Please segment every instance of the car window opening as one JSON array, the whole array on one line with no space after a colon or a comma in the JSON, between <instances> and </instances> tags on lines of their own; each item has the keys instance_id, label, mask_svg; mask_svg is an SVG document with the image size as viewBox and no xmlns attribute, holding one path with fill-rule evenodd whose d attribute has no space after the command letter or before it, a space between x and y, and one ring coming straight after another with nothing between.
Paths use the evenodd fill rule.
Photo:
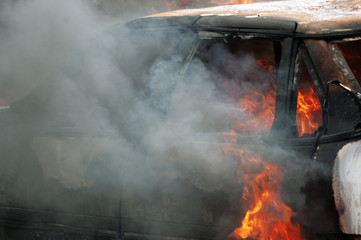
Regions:
<instances>
[{"instance_id":1,"label":"car window opening","mask_svg":"<svg viewBox=\"0 0 361 240\"><path fill-rule=\"evenodd\" d=\"M265 40L216 39L218 40L206 40L202 41L195 58L199 59L212 74L209 80L214 83L222 98L226 100L231 107L224 117L227 121L220 130L232 129L239 134L243 134L251 136L263 136L268 135L272 126L275 116L276 86L277 80L276 57L274 51L274 42Z\"/></svg>"},{"instance_id":2,"label":"car window opening","mask_svg":"<svg viewBox=\"0 0 361 240\"><path fill-rule=\"evenodd\" d=\"M325 117L324 122L325 134L330 135L340 132L350 131L354 131L355 127L360 123L360 108L357 100L354 96L360 91L360 87L353 74L351 71L352 68L342 55L341 52L343 51L342 46L340 51L335 44L317 40L306 40L305 42L318 75L322 83L323 89L328 91L325 97L326 104L324 111L328 114Z\"/></svg>"}]
</instances>

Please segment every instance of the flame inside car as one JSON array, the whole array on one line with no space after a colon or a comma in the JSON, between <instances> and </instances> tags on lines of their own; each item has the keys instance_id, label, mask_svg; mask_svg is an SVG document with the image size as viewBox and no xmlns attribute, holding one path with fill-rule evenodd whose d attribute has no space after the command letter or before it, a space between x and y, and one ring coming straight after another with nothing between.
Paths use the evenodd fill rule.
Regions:
<instances>
[{"instance_id":1,"label":"flame inside car","mask_svg":"<svg viewBox=\"0 0 361 240\"><path fill-rule=\"evenodd\" d=\"M293 222L295 214L290 207L283 203L280 195L284 169L271 161L264 159L261 155L249 150L240 149L227 144L224 150L225 154L236 156L240 161L237 173L240 184L244 184L242 198L246 202L249 207L242 221L242 225L234 230L229 236L230 239L251 239L266 240L270 239L295 240L302 240L300 225ZM238 105L242 111L246 112L249 117L249 121L235 121L235 129L224 135L227 143L237 143L236 134L239 132L249 135L266 135L270 132L275 116L275 110L276 88L271 84L265 92L255 91L247 93L239 93L243 96L238 100ZM313 124L313 119L308 118L310 103L314 101L306 99L309 95L315 92L311 90L310 92L300 93L298 97L306 100L300 103L298 108L302 117L298 118L300 126L307 129L309 131L313 131L317 124ZM258 69L266 70L272 77L272 66L265 60L257 60Z\"/></svg>"},{"instance_id":2,"label":"flame inside car","mask_svg":"<svg viewBox=\"0 0 361 240\"><path fill-rule=\"evenodd\" d=\"M270 239L289 240L299 240L303 239L301 232L300 225L294 222L295 214L290 207L283 203L280 195L283 176L286 170L274 162L251 150L232 146L232 143L237 143L237 134L244 134L250 136L269 135L275 116L276 90L276 84L277 75L273 64L269 61L265 59L259 59L255 61L246 63L246 67L250 73L248 77L252 80L250 85L246 85L243 80L226 79L224 82L224 88L230 98L235 99L240 110L247 115L237 119L237 114L231 117L235 128L224 134L227 145L224 149L224 154L235 156L239 159L239 166L237 173L239 183L243 185L242 201L248 206L247 211L241 223L241 226L235 229L229 236L230 239L251 239L266 240ZM321 106L316 92L311 84L305 86L301 86L298 92L297 115L298 136L301 137L305 134L311 134L315 132L321 124ZM265 86L252 88L260 82L265 81L266 78L270 83ZM246 86L248 87L238 88L235 85Z\"/></svg>"},{"instance_id":3,"label":"flame inside car","mask_svg":"<svg viewBox=\"0 0 361 240\"><path fill-rule=\"evenodd\" d=\"M240 161L240 163L237 173L240 183L244 183L242 199L249 204L249 209L243 219L241 226L235 229L229 237L235 239L249 239L247 238L262 240L274 239L291 240L299 240L304 239L301 234L300 225L293 222L295 214L290 207L283 203L280 196L282 179L285 169L272 162L265 160L261 155L254 152L235 148L228 144L224 150L225 154L231 154L237 156ZM240 108L248 113L251 118L249 122L237 122L236 127L237 131L231 130L226 136L225 140L229 143L233 143L237 142L235 135L238 130L249 135L260 134L259 128L264 125L265 133L270 131L275 115L275 100L276 92L273 87L269 91L263 94L259 92L254 92L250 94L245 94L238 102ZM318 128L321 123L320 109L321 107L316 93L312 87L308 89L300 89L298 96L297 117L299 136L312 133ZM265 61L258 61L260 67L270 70Z\"/></svg>"},{"instance_id":4,"label":"flame inside car","mask_svg":"<svg viewBox=\"0 0 361 240\"><path fill-rule=\"evenodd\" d=\"M357 154L361 144L361 52L356 52L353 45L361 46L361 15L360 0L299 0L244 5L250 1L220 0L186 0L142 1L112 1L107 5L76 1L67 0L48 5L42 0L35 0L25 4L5 3L0 29L4 32L0 48L3 53L0 89L0 121L2 132L0 153L3 157L0 178L0 239L122 239L126 240L165 239L262 240L349 239L361 236L361 219L359 214L360 182L356 182L354 192L348 187L351 180L359 180L361 173L348 174L348 169L357 169ZM132 12L156 12L159 3L159 10L189 8L185 10L158 13L125 23L117 23L118 10L123 9L125 20L134 17ZM344 146L356 144L352 151L343 152ZM225 5L204 9L200 6ZM344 153L351 157L337 158ZM123 3L135 9L123 8Z\"/></svg>"},{"instance_id":5,"label":"flame inside car","mask_svg":"<svg viewBox=\"0 0 361 240\"><path fill-rule=\"evenodd\" d=\"M257 89L243 88L239 89L230 86L228 81L224 83L227 84L227 90L230 94L232 98L237 98L238 106L241 112L245 112L247 116L247 121L238 121L235 118L235 130L240 133L249 135L253 136L258 135L267 135L271 129L275 115L276 87L271 83L267 88L263 90ZM251 72L257 73L255 72L261 71L268 74L268 77L273 79L274 83L276 78L273 66L266 60L262 59L256 61L255 69ZM249 68L255 66L248 66Z\"/></svg>"},{"instance_id":6,"label":"flame inside car","mask_svg":"<svg viewBox=\"0 0 361 240\"><path fill-rule=\"evenodd\" d=\"M299 240L303 239L300 225L295 222L296 213L288 206L282 202L281 193L282 182L286 169L279 164L276 159L266 158L260 149L255 151L249 147L237 144L237 136L267 136L271 131L276 116L277 66L273 57L272 43L265 41L245 41L227 39L227 41L211 41L209 45L201 46L200 58L213 74L213 80L218 88L226 95L235 106L224 118L231 119L227 129L223 133L226 144L223 150L225 154L237 158L239 166L237 172L238 180L243 189L241 208L245 214L242 218L241 224L229 235L229 239L249 239L266 240L270 239L285 240ZM322 123L321 108L318 96L312 85L306 81L299 86L297 109L294 113L297 117L298 137L314 133Z\"/></svg>"},{"instance_id":7,"label":"flame inside car","mask_svg":"<svg viewBox=\"0 0 361 240\"><path fill-rule=\"evenodd\" d=\"M242 198L246 202L249 207L242 221L242 225L234 230L229 237L232 239L250 239L266 240L270 239L295 240L303 239L301 235L300 225L293 223L293 219L295 214L290 207L283 203L280 196L281 190L281 185L285 169L272 162L265 159L259 154L252 151L233 147L231 144L227 144L224 150L225 154L235 156L239 159L240 163L237 173L239 182L244 184ZM245 96L239 100L239 105L242 110L248 112L251 117L251 121L244 123L242 122L236 123L237 130L252 135L259 132L260 125L265 125L264 131L269 132L274 119L275 88L271 88L267 93L263 94L256 92ZM232 129L229 133L224 135L226 143L236 143L236 131ZM299 122L307 127L307 122ZM305 97L303 94L299 96ZM300 109L303 109L301 105Z\"/></svg>"},{"instance_id":8,"label":"flame inside car","mask_svg":"<svg viewBox=\"0 0 361 240\"><path fill-rule=\"evenodd\" d=\"M242 133L249 135L267 135L271 129L275 114L276 88L272 84L265 92L255 91L239 91L238 94L243 96L238 98L238 103L239 107L242 111L246 112L249 118L249 121L238 121L235 125L235 129ZM298 136L301 137L305 134L312 134L321 126L322 122L321 105L316 92L312 86L308 86L299 89L297 101L297 120ZM271 77L275 78L273 67L267 60L262 59L257 60L258 68L269 72ZM237 93L232 93L234 97ZM232 91L231 87L228 91Z\"/></svg>"},{"instance_id":9,"label":"flame inside car","mask_svg":"<svg viewBox=\"0 0 361 240\"><path fill-rule=\"evenodd\" d=\"M297 107L297 120L298 134L300 138L305 134L311 134L315 132L322 124L321 105L319 100L317 94L313 88L307 89L300 89L298 94Z\"/></svg>"}]
</instances>

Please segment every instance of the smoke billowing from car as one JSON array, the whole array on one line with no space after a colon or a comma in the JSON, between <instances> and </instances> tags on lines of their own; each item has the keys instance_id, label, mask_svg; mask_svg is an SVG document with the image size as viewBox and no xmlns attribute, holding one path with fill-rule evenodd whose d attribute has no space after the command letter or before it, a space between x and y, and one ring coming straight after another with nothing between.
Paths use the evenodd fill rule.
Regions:
<instances>
[{"instance_id":1,"label":"smoke billowing from car","mask_svg":"<svg viewBox=\"0 0 361 240\"><path fill-rule=\"evenodd\" d=\"M184 70L184 61L197 43L197 36L178 31L168 32L133 31L125 28L122 24L114 25L117 19L104 15L104 8L100 12L98 2L33 0L5 3L0 13L0 93L12 107L7 112L0 112L2 129L1 146L2 163L0 189L10 196L2 200L1 205L70 212L94 215L117 216L120 200L123 218L141 218L142 220L205 224L218 223L233 226L229 216L239 211L234 205L240 197L241 187L237 181L237 160L224 154L221 144L223 137L220 133L233 127L227 116L239 107L236 99L230 100L220 78L214 70L206 66L206 61L222 61L229 52L222 48L213 49L210 56L196 56ZM277 145L269 145L256 139L272 157L293 174L286 175L287 180L282 195L285 200L299 207L305 203L300 189L304 185L303 178L315 170L322 171L323 165L313 164ZM252 55L246 55L230 65L222 66L230 80L244 74L239 67L257 63ZM253 84L249 82L242 86L261 91L270 87L265 83ZM238 121L249 121L248 116L238 109ZM214 199L222 203L223 212L212 215L212 210L219 208ZM171 214L165 209L170 200L167 194L173 197ZM144 209L145 204L151 208Z\"/></svg>"}]
</instances>

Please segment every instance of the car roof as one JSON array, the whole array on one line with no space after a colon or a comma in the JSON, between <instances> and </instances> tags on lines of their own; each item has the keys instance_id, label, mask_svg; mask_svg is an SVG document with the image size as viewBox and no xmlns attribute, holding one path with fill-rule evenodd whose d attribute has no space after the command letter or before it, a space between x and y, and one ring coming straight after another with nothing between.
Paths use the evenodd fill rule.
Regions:
<instances>
[{"instance_id":1,"label":"car roof","mask_svg":"<svg viewBox=\"0 0 361 240\"><path fill-rule=\"evenodd\" d=\"M272 33L302 37L324 37L347 36L358 36L361 32L361 0L290 0L286 1L262 2L247 4L229 5L195 9L186 9L161 13L148 16L135 20L131 24L137 27L173 27L180 26L198 28L220 29L225 28L243 30L251 32L253 30L261 30L266 33Z\"/></svg>"}]
</instances>

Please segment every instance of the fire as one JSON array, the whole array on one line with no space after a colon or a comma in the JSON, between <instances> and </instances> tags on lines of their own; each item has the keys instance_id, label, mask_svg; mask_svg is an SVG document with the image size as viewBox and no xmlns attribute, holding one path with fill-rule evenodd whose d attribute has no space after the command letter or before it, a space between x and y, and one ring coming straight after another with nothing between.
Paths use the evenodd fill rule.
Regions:
<instances>
[{"instance_id":1,"label":"fire","mask_svg":"<svg viewBox=\"0 0 361 240\"><path fill-rule=\"evenodd\" d=\"M263 91L253 91L248 89L243 92L239 93L238 104L241 111L246 113L248 117L248 121L236 121L234 129L224 135L225 139L227 143L224 149L225 154L231 154L235 156L241 161L237 173L239 182L244 184L242 198L248 205L248 210L243 218L241 226L235 229L229 236L229 238L238 240L245 239L270 240L302 240L300 225L293 222L295 214L290 207L283 203L280 195L281 191L281 185L285 169L267 160L263 159L261 155L251 151L235 148L232 144L237 143L237 134L239 132L251 135L268 134L272 126L275 116L276 88L271 85ZM299 106L298 111L303 113L302 117L299 117L299 125L308 127L310 132L315 126L310 124L315 122L311 117L304 117L315 113L308 108L313 101L314 94L311 90L307 91L302 90L299 94ZM272 66L266 60L257 60L258 69L272 73ZM231 96L235 97L231 90ZM301 116L299 112L297 116Z\"/></svg>"},{"instance_id":2,"label":"fire","mask_svg":"<svg viewBox=\"0 0 361 240\"><path fill-rule=\"evenodd\" d=\"M239 121L237 113L234 112L235 116L230 116L234 121L234 130L239 133L253 136L262 135L264 136L268 134L272 126L275 115L276 87L272 84L260 87L258 84L252 84L245 87L237 88L232 84L235 80L225 81L226 90L228 94L232 99L236 99L239 110L242 114L241 118L243 121ZM252 76L252 80L256 82L263 81L265 76L270 79L272 83L276 83L276 75L272 65L267 60L261 59L256 62L254 66L250 64L249 69L254 68L250 71L259 74L259 76ZM242 81L236 81L236 84L242 85Z\"/></svg>"},{"instance_id":3,"label":"fire","mask_svg":"<svg viewBox=\"0 0 361 240\"><path fill-rule=\"evenodd\" d=\"M298 94L297 117L297 123L299 138L305 134L311 134L317 130L322 123L322 119L321 106L317 94L313 88L309 88L308 90L300 89Z\"/></svg>"},{"instance_id":4,"label":"fire","mask_svg":"<svg viewBox=\"0 0 361 240\"><path fill-rule=\"evenodd\" d=\"M265 93L263 93L256 91L246 94L238 100L238 103L240 110L246 112L248 116L248 121L238 122L235 125L235 129L242 133L250 135L265 135L269 133L275 116L275 106L276 90L272 88ZM302 89L298 92L297 109L297 120L298 136L301 137L305 134L313 134L322 124L322 115L320 102L316 92L312 87L308 89Z\"/></svg>"},{"instance_id":5,"label":"fire","mask_svg":"<svg viewBox=\"0 0 361 240\"><path fill-rule=\"evenodd\" d=\"M283 177L284 170L275 164L266 162L262 160L261 156L253 152L246 152L242 150L238 150L238 156L241 162L238 172L239 180L245 183L242 198L249 203L249 209L242 221L242 226L235 229L229 237L239 240L248 238L262 240L298 240L302 239L299 225L291 222L295 215L291 208L284 204L280 198L281 184Z\"/></svg>"},{"instance_id":6,"label":"fire","mask_svg":"<svg viewBox=\"0 0 361 240\"><path fill-rule=\"evenodd\" d=\"M275 115L275 107L276 91L275 87L271 85L265 92L248 90L250 89L238 91L239 96L238 101L239 110L247 114L247 121L236 121L235 128L238 132L249 135L267 135L271 129ZM297 120L298 136L301 137L305 134L313 134L322 124L322 115L320 102L316 92L313 87L309 87L305 88L301 88L298 93L297 106ZM257 60L258 68L266 71L272 74L272 66L266 60ZM228 91L232 92L234 90L230 89ZM236 95L235 93L231 93L231 95Z\"/></svg>"},{"instance_id":7,"label":"fire","mask_svg":"<svg viewBox=\"0 0 361 240\"><path fill-rule=\"evenodd\" d=\"M246 112L248 116L248 121L237 122L234 127L240 132L250 135L267 135L271 129L275 114L275 104L276 90L273 88L268 91L269 92L263 93L256 91L249 94L244 95L244 97L239 99L238 103L240 110Z\"/></svg>"}]
</instances>

